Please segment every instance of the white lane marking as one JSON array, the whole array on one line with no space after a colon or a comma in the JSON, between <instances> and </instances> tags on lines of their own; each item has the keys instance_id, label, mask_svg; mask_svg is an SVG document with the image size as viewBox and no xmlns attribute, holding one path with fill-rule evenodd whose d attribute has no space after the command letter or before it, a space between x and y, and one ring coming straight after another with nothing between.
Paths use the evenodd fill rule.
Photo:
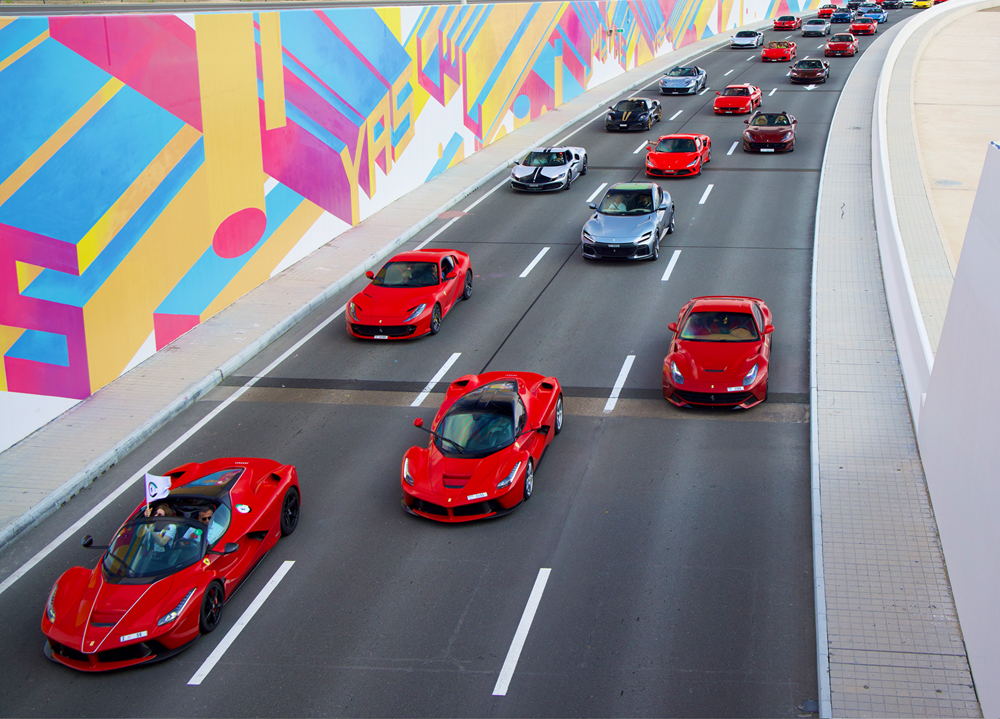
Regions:
<instances>
[{"instance_id":1,"label":"white lane marking","mask_svg":"<svg viewBox=\"0 0 1000 719\"><path fill-rule=\"evenodd\" d=\"M240 388L165 449L136 471L133 475L82 517L64 531L13 573L0 584L0 595L65 541L76 533L146 474L153 467L171 454L231 404L236 401L259 381L331 323L345 311L345 305L341 307Z\"/></svg>"},{"instance_id":2,"label":"white lane marking","mask_svg":"<svg viewBox=\"0 0 1000 719\"><path fill-rule=\"evenodd\" d=\"M503 186L511 181L509 177L505 177L505 178L467 207L465 208L464 212L469 212L488 197Z\"/></svg>"},{"instance_id":3,"label":"white lane marking","mask_svg":"<svg viewBox=\"0 0 1000 719\"><path fill-rule=\"evenodd\" d=\"M786 77L790 76L790 71L786 73Z\"/></svg>"},{"instance_id":4,"label":"white lane marking","mask_svg":"<svg viewBox=\"0 0 1000 719\"><path fill-rule=\"evenodd\" d=\"M732 69L723 74L724 77L729 75L733 73L734 71L734 69Z\"/></svg>"},{"instance_id":5,"label":"white lane marking","mask_svg":"<svg viewBox=\"0 0 1000 719\"><path fill-rule=\"evenodd\" d=\"M617 379L614 385L610 396L603 410L605 414L611 413L616 405L619 395L628 375L636 355L628 355L625 360Z\"/></svg>"},{"instance_id":6,"label":"white lane marking","mask_svg":"<svg viewBox=\"0 0 1000 719\"><path fill-rule=\"evenodd\" d=\"M819 47L818 45L816 49L822 49L826 46L824 45L820 45Z\"/></svg>"},{"instance_id":7,"label":"white lane marking","mask_svg":"<svg viewBox=\"0 0 1000 719\"><path fill-rule=\"evenodd\" d=\"M587 200L588 204L594 201L596 197L600 194L607 185L607 182L601 184Z\"/></svg>"},{"instance_id":8,"label":"white lane marking","mask_svg":"<svg viewBox=\"0 0 1000 719\"><path fill-rule=\"evenodd\" d=\"M790 35L785 37L785 40L788 40L792 38L794 36Z\"/></svg>"},{"instance_id":9,"label":"white lane marking","mask_svg":"<svg viewBox=\"0 0 1000 719\"><path fill-rule=\"evenodd\" d=\"M644 140L640 146L635 150L634 149L633 154L637 154L646 148L648 144L648 140Z\"/></svg>"},{"instance_id":10,"label":"white lane marking","mask_svg":"<svg viewBox=\"0 0 1000 719\"><path fill-rule=\"evenodd\" d=\"M750 61L755 59L758 56L754 55L753 55L747 58L746 57L746 61Z\"/></svg>"},{"instance_id":11,"label":"white lane marking","mask_svg":"<svg viewBox=\"0 0 1000 719\"><path fill-rule=\"evenodd\" d=\"M705 86L698 94L698 95L702 95L706 93L710 88L709 86Z\"/></svg>"},{"instance_id":12,"label":"white lane marking","mask_svg":"<svg viewBox=\"0 0 1000 719\"><path fill-rule=\"evenodd\" d=\"M681 114L682 114L683 110L678 110L677 112L672 115L669 119L669 121L671 121L675 119Z\"/></svg>"},{"instance_id":13,"label":"white lane marking","mask_svg":"<svg viewBox=\"0 0 1000 719\"><path fill-rule=\"evenodd\" d=\"M773 96L774 93L776 92L777 88L773 88L769 94L768 92L768 97Z\"/></svg>"},{"instance_id":14,"label":"white lane marking","mask_svg":"<svg viewBox=\"0 0 1000 719\"><path fill-rule=\"evenodd\" d=\"M707 199L709 196L715 184L708 184L698 204L701 205L705 204Z\"/></svg>"},{"instance_id":15,"label":"white lane marking","mask_svg":"<svg viewBox=\"0 0 1000 719\"><path fill-rule=\"evenodd\" d=\"M807 86L804 88L808 91L809 90L815 89L817 86L813 84L811 84Z\"/></svg>"},{"instance_id":16,"label":"white lane marking","mask_svg":"<svg viewBox=\"0 0 1000 719\"><path fill-rule=\"evenodd\" d=\"M260 608L296 561L290 560L285 560L246 610L187 683L194 686L200 685L228 649Z\"/></svg>"},{"instance_id":17,"label":"white lane marking","mask_svg":"<svg viewBox=\"0 0 1000 719\"><path fill-rule=\"evenodd\" d=\"M732 155L734 151L737 147L738 146L738 142L733 142L733 143L728 152L727 151L727 156Z\"/></svg>"},{"instance_id":18,"label":"white lane marking","mask_svg":"<svg viewBox=\"0 0 1000 719\"><path fill-rule=\"evenodd\" d=\"M802 58L803 60L806 59L810 59L810 57L811 56L807 55Z\"/></svg>"},{"instance_id":19,"label":"white lane marking","mask_svg":"<svg viewBox=\"0 0 1000 719\"><path fill-rule=\"evenodd\" d=\"M664 282L668 281L673 271L681 253L681 250L674 250L671 258L661 279Z\"/></svg>"},{"instance_id":20,"label":"white lane marking","mask_svg":"<svg viewBox=\"0 0 1000 719\"><path fill-rule=\"evenodd\" d=\"M526 268L519 276L519 278L525 278L542 258L549 250L549 247L543 247L542 249L531 262Z\"/></svg>"},{"instance_id":21,"label":"white lane marking","mask_svg":"<svg viewBox=\"0 0 1000 719\"><path fill-rule=\"evenodd\" d=\"M451 219L425 240L416 246L415 250L419 250L423 248L428 244L435 239L459 219L459 216Z\"/></svg>"},{"instance_id":22,"label":"white lane marking","mask_svg":"<svg viewBox=\"0 0 1000 719\"><path fill-rule=\"evenodd\" d=\"M505 696L524 644L543 594L551 569L547 568L540 568L526 606L521 618L492 694L494 696Z\"/></svg>"},{"instance_id":23,"label":"white lane marking","mask_svg":"<svg viewBox=\"0 0 1000 719\"><path fill-rule=\"evenodd\" d=\"M455 352L449 358L416 398L409 406L416 407L420 406L444 375L461 355L461 352Z\"/></svg>"}]
</instances>

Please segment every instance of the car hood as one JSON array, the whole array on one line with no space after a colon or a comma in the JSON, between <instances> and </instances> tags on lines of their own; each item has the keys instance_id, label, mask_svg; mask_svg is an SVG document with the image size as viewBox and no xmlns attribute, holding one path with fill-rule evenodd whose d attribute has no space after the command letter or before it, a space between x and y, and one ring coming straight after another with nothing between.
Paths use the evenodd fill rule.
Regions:
<instances>
[{"instance_id":1,"label":"car hood","mask_svg":"<svg viewBox=\"0 0 1000 719\"><path fill-rule=\"evenodd\" d=\"M775 55L779 55L790 54L792 49L790 48L764 48L762 52L767 56Z\"/></svg>"},{"instance_id":2,"label":"car hood","mask_svg":"<svg viewBox=\"0 0 1000 719\"><path fill-rule=\"evenodd\" d=\"M698 79L697 77L662 77L660 80L660 85L664 87L688 87L696 83Z\"/></svg>"},{"instance_id":3,"label":"car hood","mask_svg":"<svg viewBox=\"0 0 1000 719\"><path fill-rule=\"evenodd\" d=\"M567 171L566 164L558 166L542 167L537 167L515 166L512 170L512 177L522 182L537 183L542 183L554 180Z\"/></svg>"},{"instance_id":4,"label":"car hood","mask_svg":"<svg viewBox=\"0 0 1000 719\"><path fill-rule=\"evenodd\" d=\"M740 384L754 363L758 358L762 344L758 342L703 342L679 340L675 351L668 357L668 361L674 361L685 378L697 381L725 384L729 386Z\"/></svg>"},{"instance_id":5,"label":"car hood","mask_svg":"<svg viewBox=\"0 0 1000 719\"><path fill-rule=\"evenodd\" d=\"M644 215L618 216L595 213L585 225L584 230L593 237L616 239L627 241L637 239L647 232L654 231L657 213L652 213Z\"/></svg>"},{"instance_id":6,"label":"car hood","mask_svg":"<svg viewBox=\"0 0 1000 719\"><path fill-rule=\"evenodd\" d=\"M619 121L617 122L625 121L636 120L643 115L648 114L648 111L644 111L636 112L632 111L624 112L609 111L609 115L612 121Z\"/></svg>"},{"instance_id":7,"label":"car hood","mask_svg":"<svg viewBox=\"0 0 1000 719\"><path fill-rule=\"evenodd\" d=\"M763 138L776 139L791 131L793 126L787 125L785 126L765 126L759 127L753 126L747 127L752 137Z\"/></svg>"},{"instance_id":8,"label":"car hood","mask_svg":"<svg viewBox=\"0 0 1000 719\"><path fill-rule=\"evenodd\" d=\"M688 164L697 159L700 153L696 151L683 153L679 152L671 153L649 153L648 158L653 166L659 169L671 170L682 169L686 168Z\"/></svg>"},{"instance_id":9,"label":"car hood","mask_svg":"<svg viewBox=\"0 0 1000 719\"><path fill-rule=\"evenodd\" d=\"M405 315L409 309L427 301L432 287L410 288L389 288L370 285L352 299L361 311L358 317L358 322L364 322L366 318L391 317Z\"/></svg>"},{"instance_id":10,"label":"car hood","mask_svg":"<svg viewBox=\"0 0 1000 719\"><path fill-rule=\"evenodd\" d=\"M426 475L421 483L415 483L415 488L444 499L441 504L447 505L448 500L464 502L468 495L483 492L496 492L497 471L502 459L511 451L509 447L482 458L476 459L467 459L448 457L435 450L429 452Z\"/></svg>"},{"instance_id":11,"label":"car hood","mask_svg":"<svg viewBox=\"0 0 1000 719\"><path fill-rule=\"evenodd\" d=\"M749 105L752 99L750 96L716 96L714 103L714 107L743 107Z\"/></svg>"},{"instance_id":12,"label":"car hood","mask_svg":"<svg viewBox=\"0 0 1000 719\"><path fill-rule=\"evenodd\" d=\"M741 38L732 37L731 40L731 44L736 45L753 45L757 42L757 38L752 37L746 38L747 37Z\"/></svg>"},{"instance_id":13,"label":"car hood","mask_svg":"<svg viewBox=\"0 0 1000 719\"><path fill-rule=\"evenodd\" d=\"M825 68L793 68L791 71L792 75L808 77L820 76L825 73Z\"/></svg>"},{"instance_id":14,"label":"car hood","mask_svg":"<svg viewBox=\"0 0 1000 719\"><path fill-rule=\"evenodd\" d=\"M847 48L853 46L853 41L828 41L828 46L832 48Z\"/></svg>"}]
</instances>

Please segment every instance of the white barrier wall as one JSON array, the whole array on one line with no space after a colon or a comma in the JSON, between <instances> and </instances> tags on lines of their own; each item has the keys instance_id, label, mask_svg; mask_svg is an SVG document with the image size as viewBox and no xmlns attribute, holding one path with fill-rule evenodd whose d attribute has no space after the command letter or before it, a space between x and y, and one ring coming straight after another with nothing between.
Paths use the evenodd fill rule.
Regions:
<instances>
[{"instance_id":1,"label":"white barrier wall","mask_svg":"<svg viewBox=\"0 0 1000 719\"><path fill-rule=\"evenodd\" d=\"M997 615L1000 593L1000 429L1000 382L996 376L1000 366L1000 293L996 292L1000 270L1000 145L994 142L989 148L964 243L919 425L919 446L979 700L985 717L1000 717L1000 620Z\"/></svg>"}]
</instances>

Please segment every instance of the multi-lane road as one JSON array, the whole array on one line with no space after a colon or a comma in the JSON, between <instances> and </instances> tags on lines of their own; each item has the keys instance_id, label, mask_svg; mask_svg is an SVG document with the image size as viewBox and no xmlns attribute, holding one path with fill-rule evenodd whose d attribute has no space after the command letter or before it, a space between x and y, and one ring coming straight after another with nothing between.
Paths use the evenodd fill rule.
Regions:
<instances>
[{"instance_id":1,"label":"multi-lane road","mask_svg":"<svg viewBox=\"0 0 1000 719\"><path fill-rule=\"evenodd\" d=\"M47 592L62 570L98 559L71 537L0 595L0 714L24 716L296 715L417 716L795 716L802 700L817 698L810 520L808 369L810 270L819 177L829 125L854 59L833 57L830 82L811 89L788 84L788 63L761 63L758 51L722 48L694 61L708 70L709 90L699 96L662 98L664 119L651 132L608 134L599 114L567 130L567 143L587 148L590 171L565 192L525 196L494 180L454 208L469 214L433 224L406 246L456 247L470 254L475 274L474 295L451 311L439 335L402 343L365 342L347 337L342 313L312 335L363 283L330 302L148 441L73 501L0 553L1 581L303 338L296 350L156 465L154 471L217 456L258 455L297 465L304 503L297 533L280 543L227 605L220 628L168 662L112 675L79 675L44 659L39 622ZM411 420L432 418L447 381L487 370L526 370L557 376L566 390L566 425L536 471L534 496L516 512L502 519L449 527L409 516L400 508L399 465L406 447L427 441ZM692 296L728 293L763 297L775 313L769 401L747 412L681 411L661 399L661 367L671 337L665 326ZM586 202L614 182L644 178L642 141L679 130L706 133L713 139L712 161L700 177L658 181L672 194L677 210L676 232L665 238L658 262L600 263L582 259L578 234L589 213ZM739 81L761 86L766 110L786 110L798 118L796 150L786 155L750 155L741 150L742 117L712 115L714 92ZM286 561L295 562L199 684L188 684ZM142 495L137 485L110 503L79 531L107 539ZM494 693L530 596L535 612L503 696ZM822 57L823 39L767 30L766 39L794 37L801 57ZM411 407L426 384L458 352L440 382L419 406ZM611 411L606 408L628 357L634 358ZM890 11L890 27L912 14ZM654 84L633 94L659 98ZM862 51L882 36L861 39ZM535 580L548 575L539 598Z\"/></svg>"}]
</instances>

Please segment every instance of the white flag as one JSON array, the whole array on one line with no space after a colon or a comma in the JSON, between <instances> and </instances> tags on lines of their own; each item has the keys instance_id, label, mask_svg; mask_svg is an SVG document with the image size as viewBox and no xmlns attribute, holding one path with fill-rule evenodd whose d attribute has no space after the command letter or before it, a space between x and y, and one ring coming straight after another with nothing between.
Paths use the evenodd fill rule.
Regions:
<instances>
[{"instance_id":1,"label":"white flag","mask_svg":"<svg viewBox=\"0 0 1000 719\"><path fill-rule=\"evenodd\" d=\"M145 477L146 495L146 502L150 503L168 496L172 479L168 476L158 476L146 473Z\"/></svg>"}]
</instances>

